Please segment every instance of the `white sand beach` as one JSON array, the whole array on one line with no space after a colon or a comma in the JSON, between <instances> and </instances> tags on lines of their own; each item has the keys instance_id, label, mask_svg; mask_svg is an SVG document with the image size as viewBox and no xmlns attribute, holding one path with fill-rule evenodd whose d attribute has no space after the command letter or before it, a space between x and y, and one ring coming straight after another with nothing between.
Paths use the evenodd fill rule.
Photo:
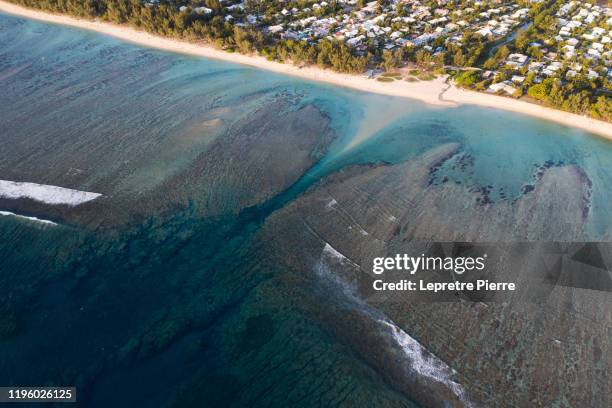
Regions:
<instances>
[{"instance_id":1,"label":"white sand beach","mask_svg":"<svg viewBox=\"0 0 612 408\"><path fill-rule=\"evenodd\" d=\"M470 104L499 109L540 118L583 130L612 140L612 124L583 116L545 107L539 105L500 96L478 92L468 91L447 85L442 77L429 81L408 82L404 81L383 82L357 75L343 74L311 66L302 67L270 61L261 56L252 56L226 52L207 45L176 40L153 35L127 26L121 26L104 22L80 19L33 10L0 0L0 12L56 24L60 24L94 31L143 46L179 53L233 62L283 74L379 94L414 99L433 105L453 107L463 104Z\"/></svg>"}]
</instances>

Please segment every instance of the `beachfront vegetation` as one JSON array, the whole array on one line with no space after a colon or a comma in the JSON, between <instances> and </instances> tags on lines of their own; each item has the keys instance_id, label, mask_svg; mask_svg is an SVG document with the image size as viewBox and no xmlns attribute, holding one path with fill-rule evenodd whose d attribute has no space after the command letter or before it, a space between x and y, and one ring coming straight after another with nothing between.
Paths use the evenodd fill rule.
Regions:
<instances>
[{"instance_id":1,"label":"beachfront vegetation","mask_svg":"<svg viewBox=\"0 0 612 408\"><path fill-rule=\"evenodd\" d=\"M201 41L229 51L262 55L271 60L302 65L315 65L341 72L358 73L380 69L389 72L408 66L419 71L412 77L429 79L435 74L452 73L458 86L516 97L523 97L548 106L612 121L612 29L611 9L599 6L592 0L498 0L493 2L478 0L331 0L327 1L301 0L272 1L251 0L9 0L22 5L84 18L95 18L118 24L127 24L153 33L197 42Z\"/></svg>"}]
</instances>

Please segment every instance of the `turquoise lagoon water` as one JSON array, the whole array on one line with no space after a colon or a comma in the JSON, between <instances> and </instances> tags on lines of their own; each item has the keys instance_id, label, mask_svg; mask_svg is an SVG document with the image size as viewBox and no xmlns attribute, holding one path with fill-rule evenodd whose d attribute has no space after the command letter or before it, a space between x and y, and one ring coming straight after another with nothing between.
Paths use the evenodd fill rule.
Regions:
<instances>
[{"instance_id":1,"label":"turquoise lagoon water","mask_svg":"<svg viewBox=\"0 0 612 408\"><path fill-rule=\"evenodd\" d=\"M283 248L271 248L254 239L265 220L328 175L353 164L403 162L447 142L458 142L462 153L441 168L438 176L469 186L491 186L493 201L519 198L522 187L534 183L539 167L575 163L586 172L593 189L589 228L592 239L609 239L612 226L612 143L574 129L518 115L470 106L446 109L299 80L238 65L149 50L101 35L0 15L0 179L42 183L101 193L105 196L92 206L58 209L26 202L0 201L0 209L54 220L59 226L47 227L12 217L0 217L0 385L77 385L80 406L204 406L303 406L355 404L415 407L409 396L399 393L309 312L309 291L283 282L288 272L264 261L269 255L283 254ZM305 166L297 167L291 149L306 139L330 141L310 152ZM273 148L283 152L271 163L249 162L251 156ZM302 130L301 139L290 138Z\"/></svg>"}]
</instances>

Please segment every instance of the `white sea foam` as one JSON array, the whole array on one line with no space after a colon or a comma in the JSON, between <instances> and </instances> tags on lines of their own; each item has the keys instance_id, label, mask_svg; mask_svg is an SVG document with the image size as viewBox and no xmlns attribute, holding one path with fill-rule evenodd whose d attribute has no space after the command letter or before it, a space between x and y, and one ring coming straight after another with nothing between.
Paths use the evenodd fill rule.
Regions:
<instances>
[{"instance_id":1,"label":"white sea foam","mask_svg":"<svg viewBox=\"0 0 612 408\"><path fill-rule=\"evenodd\" d=\"M321 257L316 267L317 273L328 282L331 282L343 292L345 296L353 301L359 302L360 300L355 292L355 288L349 283L340 278L337 274L332 272L329 265L331 263L339 263L345 265L349 265L354 268L359 268L359 265L350 260L350 259L341 253L328 243L326 242L322 252Z\"/></svg>"},{"instance_id":2,"label":"white sea foam","mask_svg":"<svg viewBox=\"0 0 612 408\"><path fill-rule=\"evenodd\" d=\"M323 248L323 253L333 258L343 262L345 261L349 261L348 258L338 251L328 243L326 243L324 249Z\"/></svg>"},{"instance_id":3,"label":"white sea foam","mask_svg":"<svg viewBox=\"0 0 612 408\"><path fill-rule=\"evenodd\" d=\"M472 405L467 398L464 390L461 385L451 379L451 375L455 374L454 370L441 360L437 358L418 342L395 324L388 320L379 320L379 323L391 330L393 338L411 361L411 368L420 375L427 377L443 384L449 388L467 407L471 407Z\"/></svg>"},{"instance_id":4,"label":"white sea foam","mask_svg":"<svg viewBox=\"0 0 612 408\"><path fill-rule=\"evenodd\" d=\"M58 205L63 204L71 206L75 206L95 199L101 196L101 194L70 189L56 186L25 182L17 182L4 180L0 180L0 197L11 199L28 198L42 203Z\"/></svg>"},{"instance_id":5,"label":"white sea foam","mask_svg":"<svg viewBox=\"0 0 612 408\"><path fill-rule=\"evenodd\" d=\"M352 266L356 268L360 268L360 265L356 263L337 250L332 246L326 242L322 255L326 256L346 264L350 264ZM322 258L321 260L323 260L323 256Z\"/></svg>"},{"instance_id":6,"label":"white sea foam","mask_svg":"<svg viewBox=\"0 0 612 408\"><path fill-rule=\"evenodd\" d=\"M441 384L449 389L469 408L473 406L462 386L451 378L456 372L443 361L438 358L378 310L373 308L360 298L355 288L330 270L325 260L330 259L353 265L359 269L359 266L326 242L320 260L316 269L320 276L337 284L348 299L352 300L356 308L381 325L383 330L388 331L399 348L403 352L410 369L418 374Z\"/></svg>"},{"instance_id":7,"label":"white sea foam","mask_svg":"<svg viewBox=\"0 0 612 408\"><path fill-rule=\"evenodd\" d=\"M330 270L325 260L330 258L343 263L349 263L359 268L359 266L326 242L317 269L318 274L327 280L335 282L349 299L353 301L356 308L381 325L381 330L388 331L393 340L402 351L411 370L421 376L426 377L450 389L468 408L473 406L462 386L451 378L456 372L443 361L439 359L382 313L378 310L373 308L360 298L355 288Z\"/></svg>"},{"instance_id":8,"label":"white sea foam","mask_svg":"<svg viewBox=\"0 0 612 408\"><path fill-rule=\"evenodd\" d=\"M58 225L54 222L49 220L42 219L36 218L38 217L33 217L21 215L6 211L0 211L0 216L12 216L17 218L24 219L42 224L54 226Z\"/></svg>"},{"instance_id":9,"label":"white sea foam","mask_svg":"<svg viewBox=\"0 0 612 408\"><path fill-rule=\"evenodd\" d=\"M335 199L331 199L327 204L326 207L327 209L331 209L335 208L338 203Z\"/></svg>"}]
</instances>

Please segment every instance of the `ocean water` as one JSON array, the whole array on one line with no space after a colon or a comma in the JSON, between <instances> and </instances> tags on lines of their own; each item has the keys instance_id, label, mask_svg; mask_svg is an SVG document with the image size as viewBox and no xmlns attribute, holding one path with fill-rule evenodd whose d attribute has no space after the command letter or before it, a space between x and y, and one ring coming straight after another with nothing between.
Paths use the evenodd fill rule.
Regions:
<instances>
[{"instance_id":1,"label":"ocean water","mask_svg":"<svg viewBox=\"0 0 612 408\"><path fill-rule=\"evenodd\" d=\"M407 162L431 149L449 143L459 143L459 154L444 163L435 178L467 186L490 186L492 201L517 200L537 180L540 169L566 165L580 166L592 186L588 233L592 240L612 240L612 143L581 131L522 116L473 106L443 109L404 99L375 95L290 78L239 65L150 50L92 33L0 15L0 179L65 187L102 194L101 198L73 208L0 198L0 211L54 221L55 226L8 215L0 218L0 385L77 385L79 406L95 407L278 406L417 406L412 396L400 391L351 347L350 333L340 337L320 310L349 307L328 287L317 287L318 260L303 259L313 270L305 285L292 271L275 261L279 257L300 257L295 248L272 246L258 234L269 218L332 175L355 164L390 165Z\"/></svg>"}]
</instances>

